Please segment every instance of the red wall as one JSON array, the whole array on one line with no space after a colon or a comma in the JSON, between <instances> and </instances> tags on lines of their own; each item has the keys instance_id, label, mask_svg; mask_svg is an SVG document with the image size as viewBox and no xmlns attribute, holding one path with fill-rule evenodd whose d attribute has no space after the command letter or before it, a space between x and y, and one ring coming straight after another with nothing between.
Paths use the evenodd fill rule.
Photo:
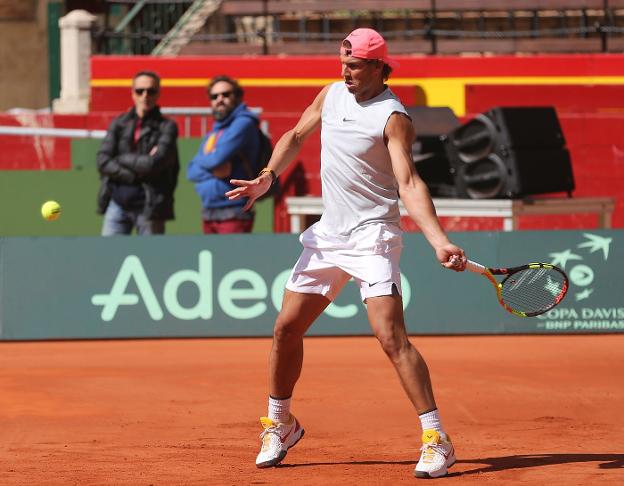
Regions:
<instances>
[{"instance_id":1,"label":"red wall","mask_svg":"<svg viewBox=\"0 0 624 486\"><path fill-rule=\"evenodd\" d=\"M533 84L523 85L466 85L466 113L481 113L504 101L507 105L510 101L519 106L555 106L559 114L564 113L590 113L624 115L624 85L537 85Z\"/></svg>"},{"instance_id":2,"label":"red wall","mask_svg":"<svg viewBox=\"0 0 624 486\"><path fill-rule=\"evenodd\" d=\"M93 56L91 66L91 77L97 82L93 84L91 111L105 111L122 109L128 104L128 88L113 88L114 81L128 81L137 70L149 69L157 71L164 81L162 105L189 106L202 106L206 104L205 91L206 81L215 75L225 73L236 78L245 80L250 101L257 99L267 111L301 110L314 96L322 85L333 79L339 80L341 69L336 56L306 56L288 57L268 56L248 57L188 56L177 58L156 58L145 56ZM624 77L624 56L609 54L569 55L469 57L428 57L396 56L401 65L392 74L392 80L410 79L497 77L503 78L524 77L616 76ZM261 87L263 81L269 81L269 87ZM411 99L403 99L404 104L411 104Z\"/></svg>"},{"instance_id":3,"label":"red wall","mask_svg":"<svg viewBox=\"0 0 624 486\"><path fill-rule=\"evenodd\" d=\"M400 65L392 75L393 88L406 106L427 104L426 95L418 86L432 79L465 80L465 119L496 106L520 105L524 106L549 105L556 107L571 152L576 183L575 196L614 196L619 200L613 223L624 228L624 190L621 136L624 122L624 55L546 55L541 56L449 57L398 57ZM323 85L334 79L339 79L339 65L336 57L188 57L177 59L93 57L91 76L101 84L92 88L92 109L120 109L128 105L128 87L106 87L112 81L127 80L139 69L156 69L164 81L162 105L206 106L205 85L208 78L224 72L243 81L248 105L263 107L263 118L269 121L274 140L293 126L302 110L310 103ZM286 194L320 194L320 182L318 172L319 140L317 135L307 142L298 159L284 176ZM534 228L565 228L595 225L595 216L557 216L538 218L522 218L521 227ZM500 221L458 219L446 221L447 227L458 230L469 229L500 229ZM288 229L285 207L279 205L276 224L278 230ZM622 85L605 85L604 77L613 79ZM554 79L563 80L562 84L550 85ZM488 83L478 84L478 78L486 79ZM405 220L405 227L414 227Z\"/></svg>"},{"instance_id":4,"label":"red wall","mask_svg":"<svg viewBox=\"0 0 624 486\"><path fill-rule=\"evenodd\" d=\"M564 55L560 56L434 57L397 57L401 64L392 75L393 88L406 106L427 104L426 94L419 86L433 80L451 80L465 92L465 119L496 106L523 106L550 105L556 107L572 157L576 186L575 196L612 196L618 199L613 225L624 228L624 146L621 135L624 131L624 55ZM242 81L246 92L246 100L249 105L263 107L262 118L268 120L274 141L295 124L301 112L313 99L324 84L340 78L337 57L195 57L169 58L94 56L91 63L92 83L91 114L84 116L54 116L34 115L18 117L0 114L0 124L104 129L113 116L130 105L129 85L132 75L140 69L156 70L163 79L161 106L208 106L204 87L211 76L226 73ZM31 137L2 137L3 152L0 156L0 169L69 169L69 141L61 139L52 140L43 138L34 144ZM286 195L321 194L318 171L320 139L316 136L310 139L282 179ZM523 218L520 228L573 228L594 226L595 218L590 216ZM458 219L445 221L448 229L455 230L482 229L500 229L500 222L490 220ZM279 203L276 210L276 231L289 229L285 206ZM199 122L194 122L191 135L200 136Z\"/></svg>"}]
</instances>

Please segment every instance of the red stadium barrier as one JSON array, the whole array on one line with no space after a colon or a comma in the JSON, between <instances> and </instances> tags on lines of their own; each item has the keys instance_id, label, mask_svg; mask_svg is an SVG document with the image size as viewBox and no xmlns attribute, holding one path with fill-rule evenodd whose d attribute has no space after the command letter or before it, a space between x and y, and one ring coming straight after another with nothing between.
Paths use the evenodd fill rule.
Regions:
<instances>
[{"instance_id":1,"label":"red stadium barrier","mask_svg":"<svg viewBox=\"0 0 624 486\"><path fill-rule=\"evenodd\" d=\"M624 160L624 147L620 140L624 122L624 55L594 54L590 55L568 55L469 57L421 57L399 56L400 65L391 76L391 86L406 105L450 106L464 120L495 106L527 106L550 105L556 107L572 157L578 196L612 196L618 198L613 220L614 227L624 227L624 175L620 169ZM337 56L300 57L201 57L159 58L144 56L93 56L91 66L91 113L82 116L30 115L0 115L0 125L46 126L97 129L105 129L113 116L129 107L131 78L140 69L155 70L162 78L161 106L207 106L205 87L211 76L226 73L240 80L245 90L247 104L263 108L262 118L267 120L274 141L295 124L302 110L311 102L323 85L340 78ZM31 138L7 136L3 138L3 153L0 159L0 170L68 169L70 165L69 139L52 140L42 136L34 145ZM319 164L320 137L313 135L283 178L284 195L320 195ZM285 204L277 203L275 230L287 231L289 227ZM577 228L587 223L581 216L573 220L557 219L564 227ZM455 229L495 229L469 222L459 221ZM552 221L545 218L531 223L531 227L553 227ZM192 121L190 135L202 136L199 121Z\"/></svg>"}]
</instances>

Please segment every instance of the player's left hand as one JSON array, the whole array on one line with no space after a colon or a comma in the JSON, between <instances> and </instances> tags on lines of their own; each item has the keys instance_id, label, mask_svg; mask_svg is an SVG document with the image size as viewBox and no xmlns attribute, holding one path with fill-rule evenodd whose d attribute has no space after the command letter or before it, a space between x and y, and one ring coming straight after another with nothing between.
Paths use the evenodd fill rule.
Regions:
<instances>
[{"instance_id":1,"label":"player's left hand","mask_svg":"<svg viewBox=\"0 0 624 486\"><path fill-rule=\"evenodd\" d=\"M465 270L467 258L466 257L463 249L453 244L448 244L444 246L436 249L436 255L442 266L455 271L460 272Z\"/></svg>"},{"instance_id":2,"label":"player's left hand","mask_svg":"<svg viewBox=\"0 0 624 486\"><path fill-rule=\"evenodd\" d=\"M231 200L234 200L246 197L248 198L247 202L243 208L246 211L250 209L258 198L268 191L271 186L271 177L264 177L260 176L252 180L245 180L231 179L230 183L236 186L240 186L232 190L225 193L226 197Z\"/></svg>"}]
</instances>

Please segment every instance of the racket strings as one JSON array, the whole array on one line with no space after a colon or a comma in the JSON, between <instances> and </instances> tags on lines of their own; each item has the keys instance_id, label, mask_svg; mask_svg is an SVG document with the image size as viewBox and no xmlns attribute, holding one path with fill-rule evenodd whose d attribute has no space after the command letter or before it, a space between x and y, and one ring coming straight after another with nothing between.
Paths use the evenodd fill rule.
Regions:
<instances>
[{"instance_id":1,"label":"racket strings","mask_svg":"<svg viewBox=\"0 0 624 486\"><path fill-rule=\"evenodd\" d=\"M502 284L502 299L508 306L517 311L525 313L542 312L551 308L560 301L567 287L567 281L565 275L554 269L541 267L524 269L509 276Z\"/></svg>"}]
</instances>

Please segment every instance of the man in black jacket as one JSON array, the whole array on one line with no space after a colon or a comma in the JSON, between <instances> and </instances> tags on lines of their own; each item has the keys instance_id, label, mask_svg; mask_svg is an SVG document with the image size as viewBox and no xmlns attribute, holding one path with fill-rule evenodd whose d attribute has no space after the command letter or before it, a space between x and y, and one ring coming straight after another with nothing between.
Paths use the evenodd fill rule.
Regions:
<instances>
[{"instance_id":1,"label":"man in black jacket","mask_svg":"<svg viewBox=\"0 0 624 486\"><path fill-rule=\"evenodd\" d=\"M134 76L132 86L132 97L135 106L112 121L97 156L97 165L101 178L101 187L98 196L98 213L104 214L102 236L130 234L135 227L138 235L161 234L165 233L165 221L174 219L174 194L179 172L179 162L176 142L178 131L176 123L162 116L157 103L160 92L160 79L156 73L149 71L140 71Z\"/></svg>"}]
</instances>

